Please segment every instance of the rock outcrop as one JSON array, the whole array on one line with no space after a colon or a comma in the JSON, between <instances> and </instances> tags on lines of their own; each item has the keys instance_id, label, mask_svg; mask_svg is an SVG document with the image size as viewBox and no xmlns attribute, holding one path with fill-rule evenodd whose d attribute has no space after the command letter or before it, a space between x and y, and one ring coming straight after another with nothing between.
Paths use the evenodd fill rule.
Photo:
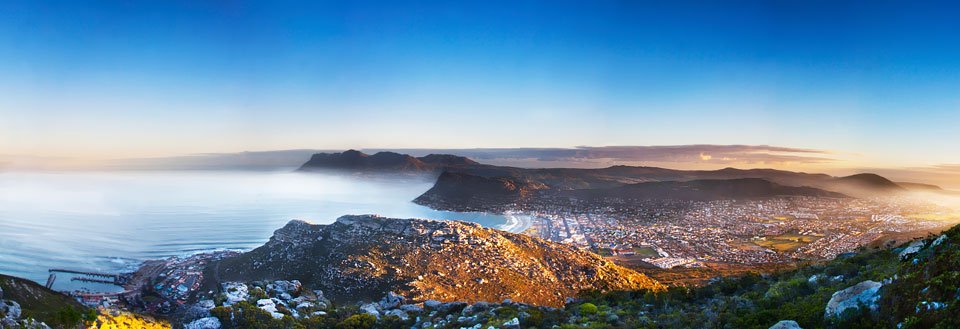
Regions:
<instances>
[{"instance_id":1,"label":"rock outcrop","mask_svg":"<svg viewBox=\"0 0 960 329\"><path fill-rule=\"evenodd\" d=\"M770 329L802 329L796 321L790 320L783 320L778 322L769 328Z\"/></svg>"},{"instance_id":2,"label":"rock outcrop","mask_svg":"<svg viewBox=\"0 0 960 329\"><path fill-rule=\"evenodd\" d=\"M184 326L185 329L217 329L221 328L221 323L218 318L214 317L206 317L199 319L195 320Z\"/></svg>"},{"instance_id":3,"label":"rock outcrop","mask_svg":"<svg viewBox=\"0 0 960 329\"><path fill-rule=\"evenodd\" d=\"M379 300L387 291L395 291L405 298L415 302L431 299L442 301L492 302L510 299L514 301L547 306L562 306L566 297L575 297L583 290L608 290L663 289L663 285L637 272L621 267L594 254L566 245L549 242L527 236L481 227L474 223L417 219L397 219L367 215L363 216L343 216L331 225L315 225L302 221L292 221L277 231L265 245L240 256L223 260L218 267L213 265L208 270L220 269L218 275L204 276L236 281L298 279L308 286L324 290L330 299L344 301ZM385 303L392 305L396 301L388 299Z\"/></svg>"},{"instance_id":4,"label":"rock outcrop","mask_svg":"<svg viewBox=\"0 0 960 329\"><path fill-rule=\"evenodd\" d=\"M926 242L923 240L917 240L912 242L908 245L901 251L899 255L900 259L905 259L921 250L924 246Z\"/></svg>"},{"instance_id":5,"label":"rock outcrop","mask_svg":"<svg viewBox=\"0 0 960 329\"><path fill-rule=\"evenodd\" d=\"M876 309L876 304L880 297L879 291L883 284L875 281L867 280L845 289L835 292L829 300L825 309L825 317L836 317L841 315L846 310L852 308L858 308L860 304L864 304L873 310Z\"/></svg>"}]
</instances>

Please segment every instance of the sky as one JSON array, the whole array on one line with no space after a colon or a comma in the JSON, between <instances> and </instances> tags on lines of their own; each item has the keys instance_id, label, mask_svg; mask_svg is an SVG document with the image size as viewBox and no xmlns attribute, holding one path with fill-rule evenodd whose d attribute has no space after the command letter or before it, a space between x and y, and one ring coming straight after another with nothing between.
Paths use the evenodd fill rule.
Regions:
<instances>
[{"instance_id":1,"label":"sky","mask_svg":"<svg viewBox=\"0 0 960 329\"><path fill-rule=\"evenodd\" d=\"M708 152L681 162L688 166L795 167L829 171L868 169L950 171L960 167L960 44L960 2L826 1L541 1L337 1L0 1L0 161L77 162L93 159L172 157L194 154L303 149L381 148L385 149L556 148L636 146L731 145L770 146L813 151L830 161L726 161Z\"/></svg>"}]
</instances>

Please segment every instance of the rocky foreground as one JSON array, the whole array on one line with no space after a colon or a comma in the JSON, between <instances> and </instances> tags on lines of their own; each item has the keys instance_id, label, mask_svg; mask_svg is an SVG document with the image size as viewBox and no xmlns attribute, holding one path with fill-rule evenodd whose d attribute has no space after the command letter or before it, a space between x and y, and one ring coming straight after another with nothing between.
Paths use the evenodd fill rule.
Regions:
<instances>
[{"instance_id":1,"label":"rocky foreground","mask_svg":"<svg viewBox=\"0 0 960 329\"><path fill-rule=\"evenodd\" d=\"M208 267L206 278L217 278L221 281L298 280L311 287L325 291L331 300L343 302L378 300L388 292L395 292L412 301L436 300L443 302L498 302L506 299L535 305L561 307L568 297L576 297L585 291L650 290L663 290L665 286L639 273L619 266L596 255L570 246L488 228L466 222L384 218L379 216L343 216L331 225L317 225L295 220L278 230L265 245L240 256L226 259Z\"/></svg>"}]
</instances>

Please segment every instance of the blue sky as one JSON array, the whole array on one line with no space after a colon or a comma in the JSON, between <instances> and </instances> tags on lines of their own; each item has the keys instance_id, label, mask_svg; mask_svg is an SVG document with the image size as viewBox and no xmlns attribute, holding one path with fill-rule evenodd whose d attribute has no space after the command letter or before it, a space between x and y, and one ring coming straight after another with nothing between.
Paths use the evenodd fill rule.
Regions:
<instances>
[{"instance_id":1,"label":"blue sky","mask_svg":"<svg viewBox=\"0 0 960 329\"><path fill-rule=\"evenodd\" d=\"M710 144L772 145L833 151L848 166L930 166L960 162L960 41L960 4L947 2L743 1L704 2L522 1L377 2L103 1L9 1L0 6L0 153L49 157L148 157L198 153L289 149L535 147Z\"/></svg>"}]
</instances>

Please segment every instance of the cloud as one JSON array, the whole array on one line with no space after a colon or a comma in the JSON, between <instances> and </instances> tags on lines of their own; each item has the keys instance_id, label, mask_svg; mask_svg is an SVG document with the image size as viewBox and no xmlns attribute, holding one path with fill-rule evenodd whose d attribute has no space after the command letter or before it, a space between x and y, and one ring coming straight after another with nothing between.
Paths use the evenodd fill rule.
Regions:
<instances>
[{"instance_id":1,"label":"cloud","mask_svg":"<svg viewBox=\"0 0 960 329\"><path fill-rule=\"evenodd\" d=\"M651 146L581 146L570 148L493 148L457 149L363 149L364 152L392 151L419 156L435 153L455 154L468 157L483 163L528 167L571 167L580 168L601 167L619 164L679 167L688 164L700 164L712 166L778 166L786 164L820 164L834 162L832 151L762 145L718 145L701 144L695 145ZM107 169L212 169L277 170L295 168L306 162L314 152L338 152L343 150L318 150L302 149L292 150L228 153L209 153L170 157L105 160L96 164L85 164ZM19 159L12 161L14 165L37 168L41 165L59 164L64 161L47 161L53 159ZM0 156L0 161L11 159Z\"/></svg>"},{"instance_id":2,"label":"cloud","mask_svg":"<svg viewBox=\"0 0 960 329\"><path fill-rule=\"evenodd\" d=\"M873 172L889 178L892 180L902 182L914 182L932 184L951 189L960 189L960 164L940 164L924 167L875 168L860 168L856 171L863 172Z\"/></svg>"},{"instance_id":3,"label":"cloud","mask_svg":"<svg viewBox=\"0 0 960 329\"><path fill-rule=\"evenodd\" d=\"M413 154L429 152L438 153L450 153L470 157L477 160L530 159L542 162L567 162L600 161L619 163L692 163L772 165L781 164L808 164L833 162L832 151L823 150L762 145L719 145L699 144L697 145L648 146L606 146L602 147L582 146L571 148L540 148L440 149L431 150L421 149L396 150Z\"/></svg>"}]
</instances>

